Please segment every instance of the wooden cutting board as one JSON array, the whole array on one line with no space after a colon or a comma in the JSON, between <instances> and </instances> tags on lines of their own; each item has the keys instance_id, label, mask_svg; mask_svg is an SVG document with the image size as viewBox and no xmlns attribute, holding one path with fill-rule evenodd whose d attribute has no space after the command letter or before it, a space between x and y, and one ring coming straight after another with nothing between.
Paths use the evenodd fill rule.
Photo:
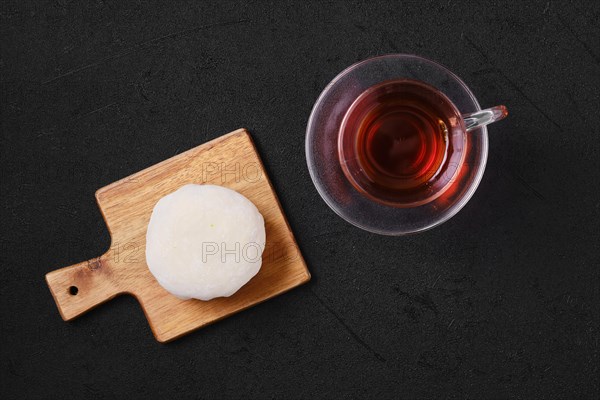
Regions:
<instances>
[{"instance_id":1,"label":"wooden cutting board","mask_svg":"<svg viewBox=\"0 0 600 400\"><path fill-rule=\"evenodd\" d=\"M106 222L112 238L111 247L102 256L48 273L46 279L62 318L68 321L121 294L131 294L139 301L156 339L161 342L168 342L192 331L273 297L310 280L310 274L308 270L251 138L245 129L239 129L155 165L100 189L96 193L97 202ZM145 257L145 239L147 226L154 206L160 198L189 183L208 183L224 186L240 192L255 204L264 217L266 230L266 242L261 270L251 281L231 297L214 299L210 301L189 300L183 301L168 293L158 284L147 267Z\"/></svg>"}]
</instances>

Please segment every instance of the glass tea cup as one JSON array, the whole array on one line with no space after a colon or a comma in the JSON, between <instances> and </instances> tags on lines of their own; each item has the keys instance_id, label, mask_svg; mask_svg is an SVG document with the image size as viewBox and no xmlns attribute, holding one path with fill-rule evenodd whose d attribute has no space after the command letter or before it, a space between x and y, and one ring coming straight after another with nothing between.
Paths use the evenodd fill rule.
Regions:
<instances>
[{"instance_id":1,"label":"glass tea cup","mask_svg":"<svg viewBox=\"0 0 600 400\"><path fill-rule=\"evenodd\" d=\"M380 234L400 235L418 232L437 226L455 215L472 196L482 177L487 158L488 142L486 125L508 115L504 105L482 110L473 94L458 77L441 65L418 56L398 54L377 57L357 63L340 73L325 89L315 104L307 126L306 153L310 173L317 190L329 206L345 220L363 229Z\"/></svg>"}]
</instances>

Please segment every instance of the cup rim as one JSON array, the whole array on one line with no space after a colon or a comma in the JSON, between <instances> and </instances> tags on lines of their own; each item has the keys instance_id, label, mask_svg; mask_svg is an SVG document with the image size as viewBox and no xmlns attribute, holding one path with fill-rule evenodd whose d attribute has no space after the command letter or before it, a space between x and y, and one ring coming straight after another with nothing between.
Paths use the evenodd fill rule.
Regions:
<instances>
[{"instance_id":1,"label":"cup rim","mask_svg":"<svg viewBox=\"0 0 600 400\"><path fill-rule=\"evenodd\" d=\"M345 138L343 131L352 112L365 97L382 87L393 84L408 82L424 87L432 91L437 95L443 98L458 118L458 123L464 145L466 145L467 135L465 124L461 114L457 107L444 93L428 83L419 80L407 78L400 78L383 81L366 89L355 99L347 110L340 124L338 131L338 152L340 164L343 172L346 177L361 194L376 202L386 205L399 208L408 208L417 207L432 202L442 195L450 187L460 171L466 155L466 148L462 151L458 165L452 175L444 185L432 195L424 199L413 201L409 203L404 203L396 202L377 197L365 189L352 175L348 169L347 165L342 158L342 149Z\"/></svg>"}]
</instances>

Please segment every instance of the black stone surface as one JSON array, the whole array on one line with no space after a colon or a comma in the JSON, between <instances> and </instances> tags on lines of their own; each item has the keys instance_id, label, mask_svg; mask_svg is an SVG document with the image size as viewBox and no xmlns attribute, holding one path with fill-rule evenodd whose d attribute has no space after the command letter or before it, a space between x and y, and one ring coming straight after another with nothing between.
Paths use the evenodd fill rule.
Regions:
<instances>
[{"instance_id":1,"label":"black stone surface","mask_svg":"<svg viewBox=\"0 0 600 400\"><path fill-rule=\"evenodd\" d=\"M234 2L12 1L1 2L1 162L0 373L2 398L436 398L599 398L599 266L600 2L478 2L474 1ZM309 284L165 346L156 342L135 299L121 296L71 323L62 322L43 277L50 270L97 256L109 246L109 235L94 200L95 189L241 126L252 133L314 278ZM337 217L318 196L305 166L304 130L312 105L325 85L346 66L371 56L393 52L417 53L443 63L465 80L484 106L506 103L512 115L490 128L490 156L484 180L469 204L452 220L430 232L408 237L382 237L358 230Z\"/></svg>"}]
</instances>

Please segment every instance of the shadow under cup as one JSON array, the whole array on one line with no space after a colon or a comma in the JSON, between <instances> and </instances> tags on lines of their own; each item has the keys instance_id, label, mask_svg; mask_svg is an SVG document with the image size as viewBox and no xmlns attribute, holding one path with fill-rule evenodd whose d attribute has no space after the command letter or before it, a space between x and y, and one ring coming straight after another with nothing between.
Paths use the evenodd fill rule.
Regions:
<instances>
[{"instance_id":1,"label":"shadow under cup","mask_svg":"<svg viewBox=\"0 0 600 400\"><path fill-rule=\"evenodd\" d=\"M355 189L372 200L392 207L407 208L420 206L433 201L443 194L454 182L464 162L467 142L465 124L456 106L440 91L424 82L408 79L401 79L383 82L367 89L351 104L342 121L338 135L338 154L343 173Z\"/></svg>"}]
</instances>

